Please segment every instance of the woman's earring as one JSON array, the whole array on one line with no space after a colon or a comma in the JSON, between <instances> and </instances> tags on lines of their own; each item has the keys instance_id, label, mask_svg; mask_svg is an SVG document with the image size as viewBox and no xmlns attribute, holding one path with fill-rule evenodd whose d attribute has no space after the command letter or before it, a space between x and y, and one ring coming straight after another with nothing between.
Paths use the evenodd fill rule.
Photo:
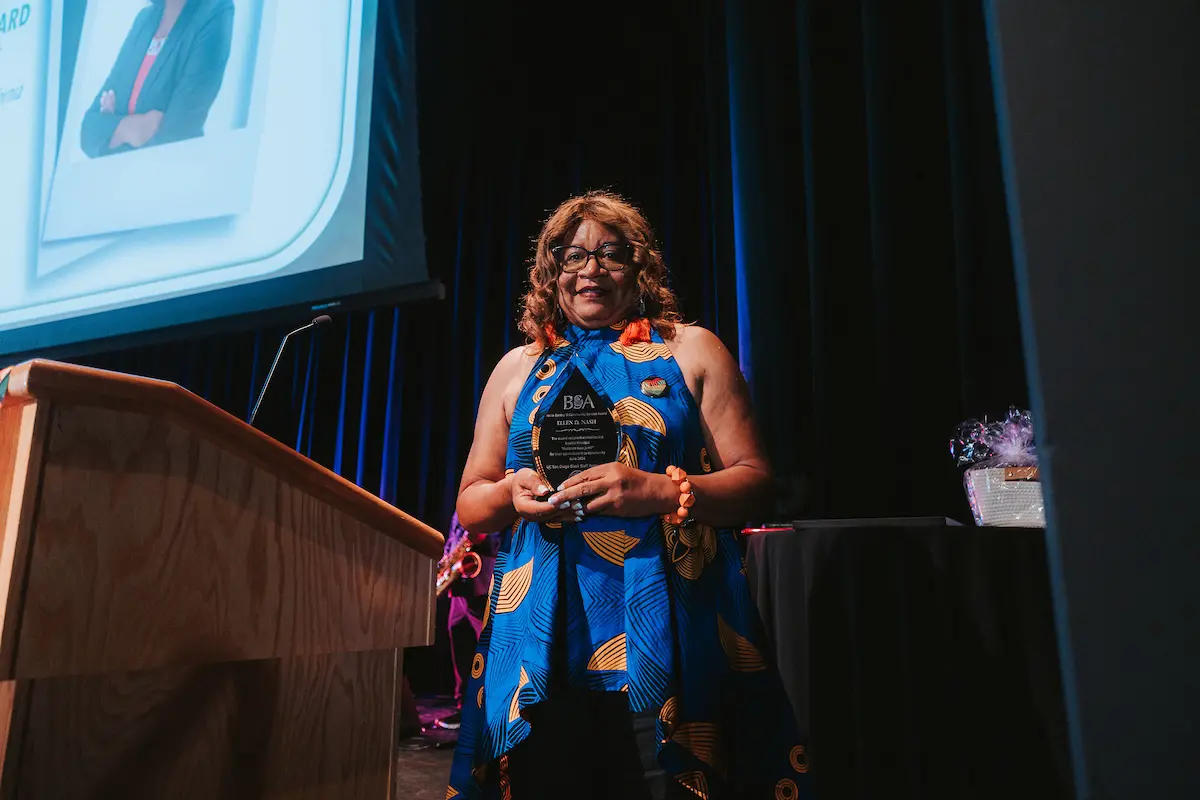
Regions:
<instances>
[{"instance_id":1,"label":"woman's earring","mask_svg":"<svg viewBox=\"0 0 1200 800\"><path fill-rule=\"evenodd\" d=\"M644 295L639 296L638 311L640 317L646 317L646 306L645 299Z\"/></svg>"},{"instance_id":2,"label":"woman's earring","mask_svg":"<svg viewBox=\"0 0 1200 800\"><path fill-rule=\"evenodd\" d=\"M555 321L555 329L561 334L565 330L566 322L564 313L560 305L556 304Z\"/></svg>"}]
</instances>

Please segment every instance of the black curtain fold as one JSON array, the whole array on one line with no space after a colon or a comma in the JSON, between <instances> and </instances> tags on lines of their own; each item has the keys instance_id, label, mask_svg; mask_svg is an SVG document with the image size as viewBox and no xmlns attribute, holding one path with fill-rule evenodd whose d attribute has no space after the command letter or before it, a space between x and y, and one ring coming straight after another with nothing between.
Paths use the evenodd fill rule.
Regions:
<instances>
[{"instance_id":1,"label":"black curtain fold","mask_svg":"<svg viewBox=\"0 0 1200 800\"><path fill-rule=\"evenodd\" d=\"M291 344L260 415L263 429L437 527L445 527L469 443L478 397L495 361L521 341L515 325L529 255L542 218L571 193L593 187L615 188L641 205L658 231L688 317L716 331L747 369L763 434L780 475L781 503L761 516L969 515L944 445L959 420L1025 403L1026 394L981 10L949 0L757 3L615 0L601 8L559 6L551 16L519 3L417 2L416 56L419 135L427 257L432 275L446 285L446 299L349 314ZM87 357L87 363L175 380L244 419L284 329L273 328ZM389 0L381 0L376 100L387 103L399 59ZM378 115L372 136L371 197L385 194L397 167ZM387 229L388 203L369 207L373 229Z\"/></svg>"}]
</instances>

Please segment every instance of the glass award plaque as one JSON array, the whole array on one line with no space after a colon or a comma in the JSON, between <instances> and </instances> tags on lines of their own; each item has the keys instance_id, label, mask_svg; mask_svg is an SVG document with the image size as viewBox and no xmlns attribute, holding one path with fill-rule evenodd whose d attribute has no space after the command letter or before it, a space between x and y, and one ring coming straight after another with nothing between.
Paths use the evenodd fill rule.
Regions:
<instances>
[{"instance_id":1,"label":"glass award plaque","mask_svg":"<svg viewBox=\"0 0 1200 800\"><path fill-rule=\"evenodd\" d=\"M546 400L541 421L534 429L533 451L538 471L552 491L568 478L589 468L617 460L620 444L620 429L613 410L603 395L592 386L581 368L576 368L568 377L557 394Z\"/></svg>"}]
</instances>

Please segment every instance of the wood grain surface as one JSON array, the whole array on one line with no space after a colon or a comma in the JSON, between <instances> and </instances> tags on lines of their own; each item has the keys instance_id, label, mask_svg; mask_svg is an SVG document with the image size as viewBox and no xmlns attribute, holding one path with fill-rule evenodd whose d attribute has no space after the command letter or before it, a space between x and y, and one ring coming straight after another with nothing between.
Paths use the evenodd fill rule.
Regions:
<instances>
[{"instance_id":1,"label":"wood grain surface","mask_svg":"<svg viewBox=\"0 0 1200 800\"><path fill-rule=\"evenodd\" d=\"M441 534L175 385L48 362L33 362L13 368L0 412L0 798L386 798L391 794L400 649L433 641L434 566L443 546Z\"/></svg>"},{"instance_id":2,"label":"wood grain surface","mask_svg":"<svg viewBox=\"0 0 1200 800\"><path fill-rule=\"evenodd\" d=\"M62 400L66 405L103 407L144 413L157 418L167 418L234 454L263 468L287 482L357 518L381 532L436 560L441 557L444 538L438 531L303 456L291 448L173 383L52 361L33 360L11 367L5 403L18 404L35 400Z\"/></svg>"},{"instance_id":3,"label":"wood grain surface","mask_svg":"<svg viewBox=\"0 0 1200 800\"><path fill-rule=\"evenodd\" d=\"M146 671L134 673L32 681L28 718L17 757L19 782L7 792L5 800L60 798L107 800L282 798L313 800L385 799L390 793L398 654L394 651L375 651Z\"/></svg>"},{"instance_id":4,"label":"wood grain surface","mask_svg":"<svg viewBox=\"0 0 1200 800\"><path fill-rule=\"evenodd\" d=\"M21 629L21 618L33 522L35 518L43 457L51 410L50 404L29 404L12 406L0 404L0 526L0 618L0 681L13 675L17 639Z\"/></svg>"},{"instance_id":5,"label":"wood grain surface","mask_svg":"<svg viewBox=\"0 0 1200 800\"><path fill-rule=\"evenodd\" d=\"M0 677L32 678L323 653L385 649L430 644L433 560L174 422L135 411L59 405L45 452L13 672Z\"/></svg>"},{"instance_id":6,"label":"wood grain surface","mask_svg":"<svg viewBox=\"0 0 1200 800\"><path fill-rule=\"evenodd\" d=\"M12 790L15 786L17 770L13 767L19 759L21 733L25 728L30 682L0 681L0 800L5 800L11 796Z\"/></svg>"}]
</instances>

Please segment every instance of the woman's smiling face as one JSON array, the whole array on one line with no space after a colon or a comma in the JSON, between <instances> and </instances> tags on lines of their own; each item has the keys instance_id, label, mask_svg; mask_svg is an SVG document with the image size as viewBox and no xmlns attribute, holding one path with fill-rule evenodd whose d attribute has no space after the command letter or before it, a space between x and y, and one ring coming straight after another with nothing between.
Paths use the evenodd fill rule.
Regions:
<instances>
[{"instance_id":1,"label":"woman's smiling face","mask_svg":"<svg viewBox=\"0 0 1200 800\"><path fill-rule=\"evenodd\" d=\"M630 315L638 299L637 275L632 263L630 246L618 232L589 219L584 219L557 252L569 254L566 259L560 257L557 284L558 303L568 321L583 328L600 328L620 322ZM582 248L582 252L567 248Z\"/></svg>"}]
</instances>

